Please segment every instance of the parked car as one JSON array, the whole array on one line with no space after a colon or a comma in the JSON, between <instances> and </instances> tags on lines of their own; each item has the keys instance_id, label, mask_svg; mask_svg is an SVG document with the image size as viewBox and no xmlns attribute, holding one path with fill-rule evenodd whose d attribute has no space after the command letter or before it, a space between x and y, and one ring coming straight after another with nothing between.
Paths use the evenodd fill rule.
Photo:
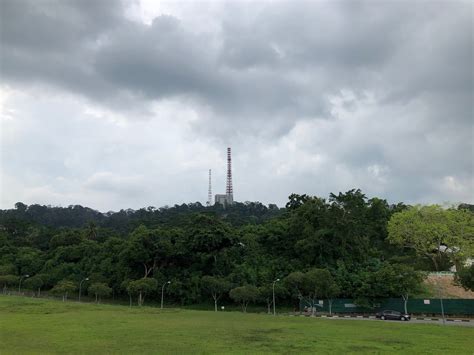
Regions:
<instances>
[{"instance_id":1,"label":"parked car","mask_svg":"<svg viewBox=\"0 0 474 355\"><path fill-rule=\"evenodd\" d=\"M376 313L376 318L378 318L382 320L396 320L409 321L412 317L408 314L402 313L397 311L389 310L386 310Z\"/></svg>"}]
</instances>

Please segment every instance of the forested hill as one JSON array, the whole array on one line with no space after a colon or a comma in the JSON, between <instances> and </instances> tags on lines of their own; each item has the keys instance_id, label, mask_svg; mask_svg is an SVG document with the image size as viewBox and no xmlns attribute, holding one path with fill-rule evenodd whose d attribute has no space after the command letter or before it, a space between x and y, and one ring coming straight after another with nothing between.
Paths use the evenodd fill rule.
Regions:
<instances>
[{"instance_id":1,"label":"forested hill","mask_svg":"<svg viewBox=\"0 0 474 355\"><path fill-rule=\"evenodd\" d=\"M225 209L220 204L209 207L205 206L198 202L159 208L149 207L137 210L129 209L112 212L102 213L96 210L78 205L73 205L66 207L54 207L35 204L28 206L18 201L14 209L0 210L0 224L7 228L18 228L22 225L26 226L37 225L56 228L64 227L73 228L83 228L92 223L98 227L109 228L120 233L128 233L142 224L148 227L169 226L183 226L191 215L198 213L213 215L217 216L234 226L239 226L249 224L260 224L269 219L280 215L284 212L285 208L280 209L272 203L268 207L258 202L237 203Z\"/></svg>"},{"instance_id":2,"label":"forested hill","mask_svg":"<svg viewBox=\"0 0 474 355\"><path fill-rule=\"evenodd\" d=\"M466 243L466 256L470 256L472 248L472 213L467 211L445 210L438 206L426 206L425 210L409 208L403 204L391 205L382 199L366 197L360 190L352 190L345 193L331 194L328 199L293 194L284 208L253 203L238 203L226 209L219 206L205 207L198 203L157 209L124 210L114 213L103 213L81 206L62 208L17 203L14 209L0 211L0 288L4 290L18 287L22 279L26 278L24 286L31 289L41 289L67 293L87 278L85 285L90 291L99 287L122 297L141 295L146 292L159 299L158 285L170 279L169 296L174 302L185 303L204 302L216 288L222 292L245 285L256 298L252 288L259 287L258 294L268 300L268 286L277 278L282 279L280 296L291 303L304 293L315 298L313 282L330 279L334 287L320 286L325 290L331 290L340 297L352 297L362 300L400 296L401 291L393 287L400 284L400 277L410 281L410 292L416 292L421 280L418 271L445 270L453 265L453 260L438 252L431 259L409 247L395 235L389 240L388 226L396 216L401 216L392 225L395 233L403 218L421 217L419 230L426 230L424 223L444 221L458 239L448 238L456 248Z\"/></svg>"}]
</instances>

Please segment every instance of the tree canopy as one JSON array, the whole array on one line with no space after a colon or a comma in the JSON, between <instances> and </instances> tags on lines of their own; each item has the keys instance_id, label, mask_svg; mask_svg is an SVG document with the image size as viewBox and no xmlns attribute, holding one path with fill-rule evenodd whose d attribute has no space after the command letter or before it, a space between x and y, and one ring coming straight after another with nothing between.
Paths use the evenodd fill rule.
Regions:
<instances>
[{"instance_id":1,"label":"tree canopy","mask_svg":"<svg viewBox=\"0 0 474 355\"><path fill-rule=\"evenodd\" d=\"M17 203L13 210L0 210L0 286L4 292L17 288L22 277L30 275L28 280L23 279L25 289L53 293L65 298L76 292L82 279L90 279L81 286L99 299L111 292L114 297L135 300L141 305L145 298L159 300L161 296L159 285L171 279L166 298L177 304L212 303L216 311L220 302L260 302L270 309L273 299L272 281L282 279L275 285L276 297L288 305L296 305L302 297L315 304L322 300L330 305L334 297L354 298L367 305L382 297L411 297L416 294L423 275L420 271L447 270L453 265L459 266L459 282L469 286L467 271L461 271L464 261L473 256L473 213L468 204L460 205L458 209L435 206L407 206L402 203L392 205L380 198L366 196L359 190L353 189L344 193L332 194L325 198L315 196L292 194L286 207L265 206L257 202L237 203L224 209L219 205L208 207L195 203L159 208L149 207L137 210L102 213L82 206L54 207Z\"/></svg>"}]
</instances>

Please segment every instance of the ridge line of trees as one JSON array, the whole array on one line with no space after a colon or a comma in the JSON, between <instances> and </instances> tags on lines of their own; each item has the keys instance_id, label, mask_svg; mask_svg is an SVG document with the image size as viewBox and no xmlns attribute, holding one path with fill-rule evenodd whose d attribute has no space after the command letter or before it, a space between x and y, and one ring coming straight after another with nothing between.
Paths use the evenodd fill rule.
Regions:
<instances>
[{"instance_id":1,"label":"ridge line of trees","mask_svg":"<svg viewBox=\"0 0 474 355\"><path fill-rule=\"evenodd\" d=\"M98 302L104 297L123 297L142 305L146 299L160 299L162 283L172 280L166 288L167 299L176 304L192 304L212 301L216 311L220 302L236 301L245 310L252 301L265 305L269 313L273 302L271 286L277 278L282 280L274 285L277 298L287 304L295 304L301 299L306 300L314 312L318 299L326 299L330 307L335 297L355 298L358 304L370 306L379 297L402 297L406 303L409 298L423 291L420 286L427 271L448 269L454 265L458 268L457 282L472 290L472 269L463 264L473 254L474 234L472 205L463 204L456 208L444 209L438 206L407 206L403 204L389 205L384 199L368 198L359 190L351 190L345 193L331 194L328 199L304 195L291 194L285 208L254 203L237 204L226 209L193 204L157 209L151 207L137 211L129 210L105 214L79 206L64 208L17 204L13 210L0 210L0 288L5 291L17 288L21 279L25 288L33 290L39 295L45 291L61 296L65 300L77 291L78 286L84 279L84 290Z\"/></svg>"}]
</instances>

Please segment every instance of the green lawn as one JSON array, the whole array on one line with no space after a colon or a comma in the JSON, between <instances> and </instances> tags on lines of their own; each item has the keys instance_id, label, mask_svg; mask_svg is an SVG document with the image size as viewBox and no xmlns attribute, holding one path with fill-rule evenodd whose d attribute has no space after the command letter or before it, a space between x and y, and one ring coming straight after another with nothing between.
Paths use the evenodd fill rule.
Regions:
<instances>
[{"instance_id":1,"label":"green lawn","mask_svg":"<svg viewBox=\"0 0 474 355\"><path fill-rule=\"evenodd\" d=\"M92 354L115 353L243 353L251 354L269 352L276 353L412 353L436 353L473 354L474 344L474 328L404 323L332 320L313 318L280 316L276 317L263 314L243 314L235 312L215 312L172 309L161 311L153 307L133 308L111 305L80 304L73 302L48 301L28 298L0 296L0 354L39 353L81 353Z\"/></svg>"}]
</instances>

